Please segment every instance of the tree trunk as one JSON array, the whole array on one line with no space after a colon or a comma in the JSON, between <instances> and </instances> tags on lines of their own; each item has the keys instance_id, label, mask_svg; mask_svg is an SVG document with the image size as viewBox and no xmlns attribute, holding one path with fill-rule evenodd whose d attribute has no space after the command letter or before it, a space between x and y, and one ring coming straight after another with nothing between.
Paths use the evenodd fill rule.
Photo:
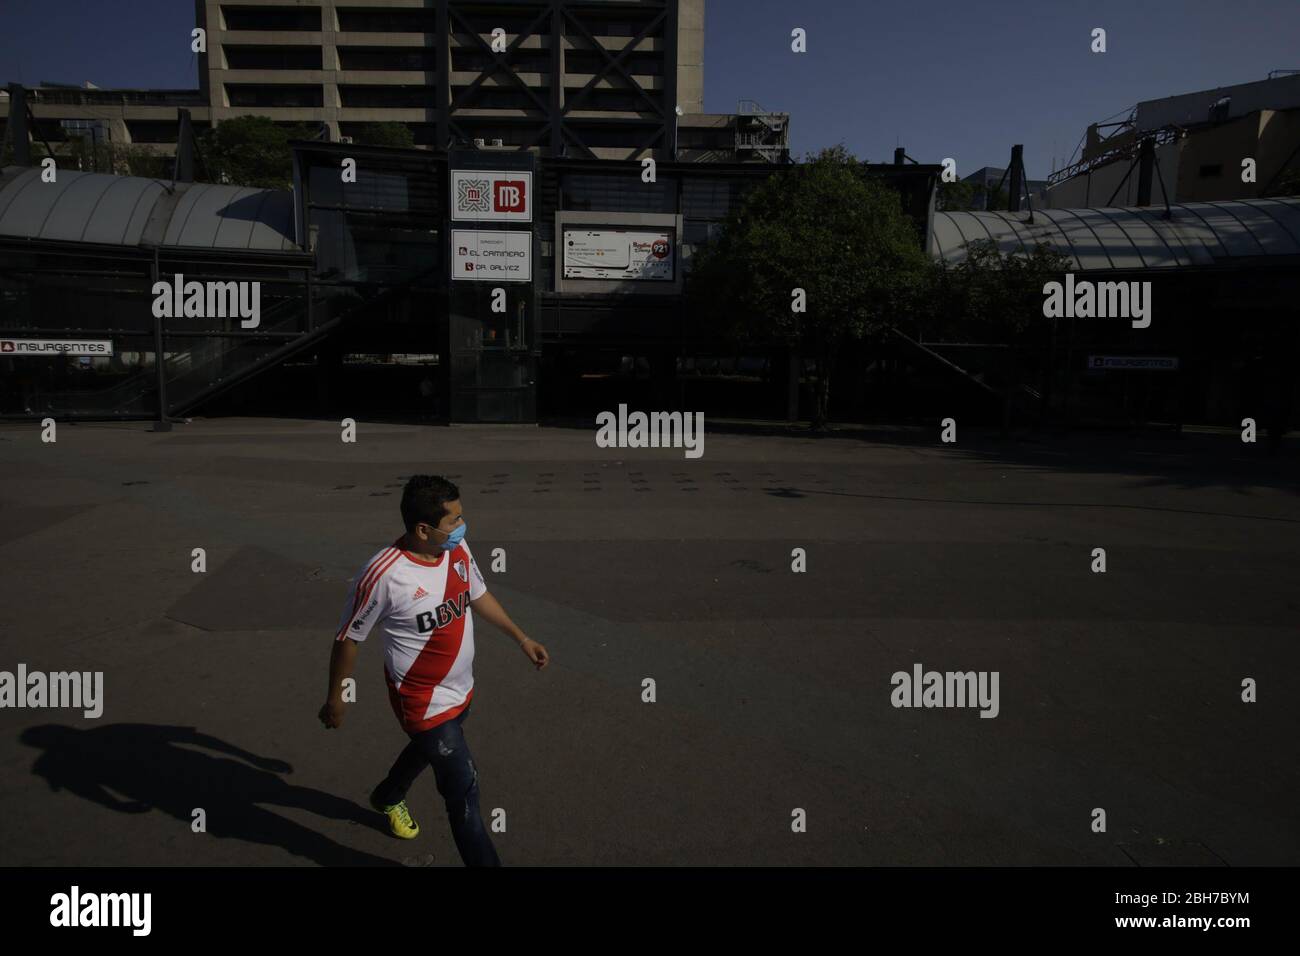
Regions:
<instances>
[{"instance_id":1,"label":"tree trunk","mask_svg":"<svg viewBox=\"0 0 1300 956\"><path fill-rule=\"evenodd\" d=\"M1006 352L1002 415L1001 432L1001 437L1006 438L1010 437L1012 422L1013 406L1018 385L1019 367L1014 346L1007 348Z\"/></svg>"},{"instance_id":2,"label":"tree trunk","mask_svg":"<svg viewBox=\"0 0 1300 956\"><path fill-rule=\"evenodd\" d=\"M800 383L802 369L802 358L798 347L791 347L788 356L786 410L786 418L788 422L793 423L797 421L799 416Z\"/></svg>"},{"instance_id":3,"label":"tree trunk","mask_svg":"<svg viewBox=\"0 0 1300 956\"><path fill-rule=\"evenodd\" d=\"M822 351L817 360L818 377L814 415L812 423L812 430L819 432L825 430L828 423L830 356L827 351Z\"/></svg>"}]
</instances>

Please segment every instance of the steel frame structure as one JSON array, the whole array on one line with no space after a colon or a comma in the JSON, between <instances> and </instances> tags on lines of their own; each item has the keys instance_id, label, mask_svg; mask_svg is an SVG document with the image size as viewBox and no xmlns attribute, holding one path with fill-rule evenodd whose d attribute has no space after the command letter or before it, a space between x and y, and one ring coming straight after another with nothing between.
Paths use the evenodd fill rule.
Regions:
<instances>
[{"instance_id":1,"label":"steel frame structure","mask_svg":"<svg viewBox=\"0 0 1300 956\"><path fill-rule=\"evenodd\" d=\"M466 120L533 126L531 137L517 147L522 150L537 147L557 158L576 148L581 154L595 158L599 155L583 137L581 128L601 127L628 130L627 159L638 158L647 150L659 150L661 158L672 158L676 93L678 6L676 0L634 0L595 3L578 0L437 0L437 143L444 148L471 144L473 137L466 127ZM537 114L521 117L466 112L485 109L475 101L488 79L504 75L507 86L521 91ZM663 61L662 95L658 100L635 79L626 62L643 40L658 31ZM564 96L566 33L580 35L602 61L596 71L572 97ZM496 52L473 20L496 6L515 14L523 8L533 14L526 27L512 37L504 52ZM602 82L637 98L641 117L573 117ZM515 54L534 36L549 54L548 86L544 91L529 85L514 67ZM591 15L607 15L612 12L627 13L645 21L619 50L611 50L597 39L599 24ZM490 58L468 86L453 94L450 79L450 57L453 49L471 49ZM473 39L468 48L457 39L467 36Z\"/></svg>"}]
</instances>

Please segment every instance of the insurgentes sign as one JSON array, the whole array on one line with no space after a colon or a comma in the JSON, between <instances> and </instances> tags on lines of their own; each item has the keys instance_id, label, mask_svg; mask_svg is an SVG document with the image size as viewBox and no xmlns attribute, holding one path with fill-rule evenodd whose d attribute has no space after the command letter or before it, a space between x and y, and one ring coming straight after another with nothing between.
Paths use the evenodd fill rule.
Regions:
<instances>
[{"instance_id":1,"label":"insurgentes sign","mask_svg":"<svg viewBox=\"0 0 1300 956\"><path fill-rule=\"evenodd\" d=\"M1090 355L1088 361L1088 369L1093 370L1125 369L1146 370L1177 370L1179 366L1179 358L1171 356L1134 356Z\"/></svg>"},{"instance_id":2,"label":"insurgentes sign","mask_svg":"<svg viewBox=\"0 0 1300 956\"><path fill-rule=\"evenodd\" d=\"M54 340L32 339L7 339L0 339L0 357L19 356L47 356L54 355L77 356L110 356L114 354L112 340Z\"/></svg>"}]
</instances>

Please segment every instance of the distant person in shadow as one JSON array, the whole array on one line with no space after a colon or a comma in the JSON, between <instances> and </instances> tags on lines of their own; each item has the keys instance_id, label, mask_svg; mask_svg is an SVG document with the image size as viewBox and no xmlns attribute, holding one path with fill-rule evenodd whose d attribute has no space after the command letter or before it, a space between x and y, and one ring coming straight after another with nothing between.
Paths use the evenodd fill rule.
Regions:
<instances>
[{"instance_id":1,"label":"distant person in shadow","mask_svg":"<svg viewBox=\"0 0 1300 956\"><path fill-rule=\"evenodd\" d=\"M206 811L207 836L277 846L322 865L397 865L392 861L343 846L323 835L263 808L261 804L309 811L320 816L373 826L373 816L354 802L320 791L290 784L276 774L291 773L293 768L283 761L261 757L191 727L123 723L85 729L52 724L30 727L21 734L20 742L42 751L32 771L45 779L53 791L65 790L105 807L127 813L164 812L189 829L196 807Z\"/></svg>"}]
</instances>

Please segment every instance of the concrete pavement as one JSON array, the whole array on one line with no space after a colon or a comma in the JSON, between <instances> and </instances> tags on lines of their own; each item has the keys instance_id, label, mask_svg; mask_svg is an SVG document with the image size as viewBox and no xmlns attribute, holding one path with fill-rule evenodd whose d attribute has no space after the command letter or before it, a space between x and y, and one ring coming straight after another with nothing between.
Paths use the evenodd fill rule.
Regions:
<instances>
[{"instance_id":1,"label":"concrete pavement","mask_svg":"<svg viewBox=\"0 0 1300 956\"><path fill-rule=\"evenodd\" d=\"M384 834L364 800L404 742L386 700L379 646L362 647L358 700L341 731L319 727L330 640L353 571L401 532L397 505L406 475L442 471L461 484L470 541L496 596L555 661L543 674L486 624L477 633L476 700L465 729L480 772L485 814L502 809L507 831L493 836L506 865L817 864L1293 864L1300 862L1296 621L1300 621L1300 462L1292 446L1276 457L1226 436L1096 437L1006 442L966 432L954 447L920 431L815 438L709 432L700 460L670 449L597 449L590 429L359 424L356 444L341 443L337 422L202 419L160 435L141 425L60 424L56 444L42 444L37 425L0 427L0 670L104 671L104 715L90 720L71 710L0 709L0 864L13 865L459 864L429 772L412 793L422 837L406 844ZM998 671L1000 713L891 706L891 675L919 664L940 671ZM1258 680L1258 703L1241 702L1241 681ZM792 548L806 549L807 572L791 572ZM1106 548L1107 573L1090 572L1095 547ZM191 571L192 549L206 550L207 572ZM1093 808L1106 809L1107 832L1092 832ZM194 808L205 809L207 833L192 832ZM644 679L655 680L657 703L641 702ZM807 832L791 832L795 810L806 811ZM507 570L489 570L500 547Z\"/></svg>"}]
</instances>

